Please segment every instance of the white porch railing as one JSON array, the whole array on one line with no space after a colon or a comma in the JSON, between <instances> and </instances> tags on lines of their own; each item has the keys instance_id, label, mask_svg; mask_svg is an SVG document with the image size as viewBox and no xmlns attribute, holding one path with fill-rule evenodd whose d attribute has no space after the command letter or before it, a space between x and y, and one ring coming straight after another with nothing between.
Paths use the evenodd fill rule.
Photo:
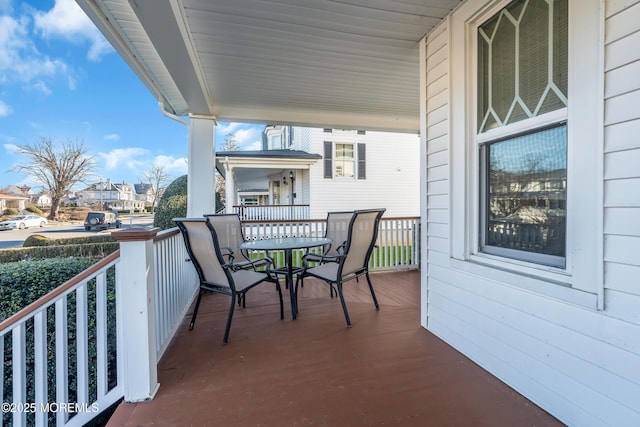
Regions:
<instances>
[{"instance_id":1,"label":"white porch railing","mask_svg":"<svg viewBox=\"0 0 640 427\"><path fill-rule=\"evenodd\" d=\"M158 234L154 240L154 260L155 278L156 336L157 359L159 360L170 342L199 288L199 281L194 266L188 261L188 257L182 236L176 227Z\"/></svg>"},{"instance_id":2,"label":"white porch railing","mask_svg":"<svg viewBox=\"0 0 640 427\"><path fill-rule=\"evenodd\" d=\"M54 422L58 426L82 426L123 397L129 401L152 399L157 388L157 362L166 349L198 290L198 280L177 228L157 233L157 229L131 229L112 233L120 242L120 249L19 312L0 323L0 355L4 355L4 364L0 364L0 393L4 405L0 425L21 426L25 425L46 426ZM383 218L371 264L371 270L415 269L419 267L419 218ZM255 239L281 236L315 236L324 234L325 220L245 222L245 237ZM303 254L300 250L296 255L297 262ZM34 378L27 381L30 371Z\"/></svg>"},{"instance_id":3,"label":"white porch railing","mask_svg":"<svg viewBox=\"0 0 640 427\"><path fill-rule=\"evenodd\" d=\"M23 309L0 324L0 352L5 362L0 364L3 418L3 424L17 426L46 426L54 417L56 426L81 426L123 397L123 385L115 352L120 348L121 332L115 325L115 303L108 295L113 295L120 253L116 252ZM90 317L89 313L94 307L95 315ZM95 341L95 352L89 349ZM11 390L5 390L5 386L10 383ZM34 376L27 380L31 371Z\"/></svg>"},{"instance_id":4,"label":"white porch railing","mask_svg":"<svg viewBox=\"0 0 640 427\"><path fill-rule=\"evenodd\" d=\"M419 268L420 254L419 250L420 234L420 217L396 218L386 218L381 219L377 242L370 260L370 271L385 271L411 269ZM323 236L325 232L326 220L307 220L296 221L281 220L277 221L243 221L245 239L260 239L291 236L301 237L318 236ZM300 250L293 252L293 261L299 263L304 251ZM271 253L278 263L283 261L283 253Z\"/></svg>"},{"instance_id":5,"label":"white porch railing","mask_svg":"<svg viewBox=\"0 0 640 427\"><path fill-rule=\"evenodd\" d=\"M308 218L310 212L309 205L235 205L233 208L233 213L238 213L242 221L268 221L284 219L287 220L302 220Z\"/></svg>"}]
</instances>

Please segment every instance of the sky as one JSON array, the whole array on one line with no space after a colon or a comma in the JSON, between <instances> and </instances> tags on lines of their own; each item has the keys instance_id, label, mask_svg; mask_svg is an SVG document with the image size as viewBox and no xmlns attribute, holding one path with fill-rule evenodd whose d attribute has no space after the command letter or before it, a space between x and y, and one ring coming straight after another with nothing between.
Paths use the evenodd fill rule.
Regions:
<instances>
[{"instance_id":1,"label":"sky","mask_svg":"<svg viewBox=\"0 0 640 427\"><path fill-rule=\"evenodd\" d=\"M106 179L117 182L144 183L144 173L158 164L173 178L186 174L188 133L185 125L162 115L155 99L73 0L28 1L0 0L0 189L9 185L30 185L37 191L42 186L29 177L11 171L16 164L25 164L26 158L18 153L17 147L47 138L58 144L68 141L81 142L95 161L95 182ZM240 150L260 149L262 125L220 123L216 128L216 145L220 148L227 134L233 134Z\"/></svg>"}]
</instances>

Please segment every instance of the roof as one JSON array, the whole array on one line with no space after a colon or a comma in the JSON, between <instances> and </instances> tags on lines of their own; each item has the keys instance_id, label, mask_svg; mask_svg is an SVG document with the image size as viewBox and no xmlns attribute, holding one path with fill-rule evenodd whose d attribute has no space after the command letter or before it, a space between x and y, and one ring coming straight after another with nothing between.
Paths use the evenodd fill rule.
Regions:
<instances>
[{"instance_id":1,"label":"roof","mask_svg":"<svg viewBox=\"0 0 640 427\"><path fill-rule=\"evenodd\" d=\"M257 150L253 151L228 151L216 152L216 158L222 158L226 157L233 158L268 158L275 159L273 158L286 159L322 159L321 155L298 150Z\"/></svg>"},{"instance_id":2,"label":"roof","mask_svg":"<svg viewBox=\"0 0 640 427\"><path fill-rule=\"evenodd\" d=\"M276 1L230 0L187 0L175 1L139 0L76 0L167 112L181 116L198 115L224 121L289 124L307 126L417 132L419 127L419 41L459 4L461 0L384 0L368 1L282 0Z\"/></svg>"}]
</instances>

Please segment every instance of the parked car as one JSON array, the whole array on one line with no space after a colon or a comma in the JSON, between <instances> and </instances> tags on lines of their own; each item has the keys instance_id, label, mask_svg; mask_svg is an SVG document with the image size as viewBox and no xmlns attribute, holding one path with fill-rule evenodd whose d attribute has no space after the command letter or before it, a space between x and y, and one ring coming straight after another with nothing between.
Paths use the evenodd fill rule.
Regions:
<instances>
[{"instance_id":1,"label":"parked car","mask_svg":"<svg viewBox=\"0 0 640 427\"><path fill-rule=\"evenodd\" d=\"M36 215L22 215L20 216L16 216L4 221L0 222L0 230L21 229L32 227L43 227L48 224L47 219Z\"/></svg>"},{"instance_id":2,"label":"parked car","mask_svg":"<svg viewBox=\"0 0 640 427\"><path fill-rule=\"evenodd\" d=\"M87 232L93 229L104 230L111 228L120 228L121 222L114 213L110 212L89 212L86 217L84 223L84 227Z\"/></svg>"}]
</instances>

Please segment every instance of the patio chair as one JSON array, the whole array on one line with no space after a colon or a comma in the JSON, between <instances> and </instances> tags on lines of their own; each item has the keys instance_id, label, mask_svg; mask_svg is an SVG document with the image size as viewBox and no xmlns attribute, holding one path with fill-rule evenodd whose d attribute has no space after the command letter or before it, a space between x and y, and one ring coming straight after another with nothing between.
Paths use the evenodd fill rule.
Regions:
<instances>
[{"instance_id":1,"label":"patio chair","mask_svg":"<svg viewBox=\"0 0 640 427\"><path fill-rule=\"evenodd\" d=\"M318 266L310 268L305 267L298 277L296 284L296 291L299 282L303 283L304 277L315 277L324 281L331 286L335 286L339 295L344 313L347 326L351 328L351 323L343 293L343 283L363 275L366 277L376 310L380 309L369 274L369 260L376 241L380 220L386 209L372 209L370 210L358 210L354 212L349 224L347 237L343 253L336 256L338 262L326 262Z\"/></svg>"},{"instance_id":2,"label":"patio chair","mask_svg":"<svg viewBox=\"0 0 640 427\"><path fill-rule=\"evenodd\" d=\"M182 233L187 251L199 277L200 283L200 288L193 314L189 326L189 330L193 329L203 293L209 291L230 296L231 300L224 336L223 343L227 343L235 306L236 298L244 299L244 295L251 289L262 282L271 282L275 284L279 295L280 311L280 318L284 318L282 293L278 278L269 274L270 264L266 265L266 272L240 269L236 270L225 259L221 250L217 233L218 229L205 218L175 218L174 221Z\"/></svg>"},{"instance_id":3,"label":"patio chair","mask_svg":"<svg viewBox=\"0 0 640 427\"><path fill-rule=\"evenodd\" d=\"M252 269L255 271L264 266L273 264L273 260L268 257L250 259L249 254L239 248L239 245L246 240L243 233L242 223L238 214L207 214L203 216L214 226L215 226L222 253L226 259L226 263L231 265L234 270L245 269Z\"/></svg>"},{"instance_id":4,"label":"patio chair","mask_svg":"<svg viewBox=\"0 0 640 427\"><path fill-rule=\"evenodd\" d=\"M308 252L302 257L303 265L307 266L311 263L321 264L327 262L338 262L338 257L344 253L344 248L348 235L349 224L355 211L344 211L342 212L328 212L326 222L325 235L323 236L331 239L332 243L323 247L323 252L319 254L318 253ZM330 285L330 296L333 297L336 291L333 285Z\"/></svg>"}]
</instances>

